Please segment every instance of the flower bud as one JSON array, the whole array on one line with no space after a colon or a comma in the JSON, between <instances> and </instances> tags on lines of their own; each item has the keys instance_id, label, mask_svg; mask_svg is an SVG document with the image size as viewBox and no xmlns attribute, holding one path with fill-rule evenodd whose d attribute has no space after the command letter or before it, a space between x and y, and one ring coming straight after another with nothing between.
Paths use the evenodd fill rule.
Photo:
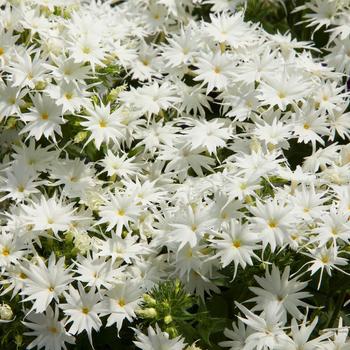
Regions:
<instances>
[{"instance_id":1,"label":"flower bud","mask_svg":"<svg viewBox=\"0 0 350 350\"><path fill-rule=\"evenodd\" d=\"M164 323L166 324L170 324L173 320L171 315L168 315L164 317Z\"/></svg>"},{"instance_id":2,"label":"flower bud","mask_svg":"<svg viewBox=\"0 0 350 350\"><path fill-rule=\"evenodd\" d=\"M91 239L89 235L85 233L86 234L76 234L74 242L75 248L77 248L81 254L84 254L90 250L91 246Z\"/></svg>"},{"instance_id":3,"label":"flower bud","mask_svg":"<svg viewBox=\"0 0 350 350\"><path fill-rule=\"evenodd\" d=\"M149 305L151 306L155 306L156 304L156 300L147 294L144 294L143 297L144 301Z\"/></svg>"},{"instance_id":4,"label":"flower bud","mask_svg":"<svg viewBox=\"0 0 350 350\"><path fill-rule=\"evenodd\" d=\"M137 311L137 314L142 317L145 318L155 318L159 315L158 314L156 310L157 309L151 308L145 308L147 309L142 309Z\"/></svg>"},{"instance_id":5,"label":"flower bud","mask_svg":"<svg viewBox=\"0 0 350 350\"><path fill-rule=\"evenodd\" d=\"M13 317L13 313L11 307L7 304L3 304L1 305L0 306L0 318L1 320L5 320L7 321L12 319Z\"/></svg>"},{"instance_id":6,"label":"flower bud","mask_svg":"<svg viewBox=\"0 0 350 350\"><path fill-rule=\"evenodd\" d=\"M74 138L74 143L79 143L85 140L88 135L87 131L81 131L77 133Z\"/></svg>"}]
</instances>

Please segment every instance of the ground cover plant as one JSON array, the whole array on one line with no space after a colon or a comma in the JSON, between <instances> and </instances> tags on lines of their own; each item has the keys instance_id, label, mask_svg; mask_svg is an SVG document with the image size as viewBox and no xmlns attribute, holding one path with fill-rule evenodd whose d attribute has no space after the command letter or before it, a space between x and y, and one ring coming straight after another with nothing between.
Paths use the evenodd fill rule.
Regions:
<instances>
[{"instance_id":1,"label":"ground cover plant","mask_svg":"<svg viewBox=\"0 0 350 350\"><path fill-rule=\"evenodd\" d=\"M0 349L88 350L212 350L349 350L350 250L350 123L349 103L350 43L350 4L348 0L110 0L2 0L0 7Z\"/></svg>"}]
</instances>

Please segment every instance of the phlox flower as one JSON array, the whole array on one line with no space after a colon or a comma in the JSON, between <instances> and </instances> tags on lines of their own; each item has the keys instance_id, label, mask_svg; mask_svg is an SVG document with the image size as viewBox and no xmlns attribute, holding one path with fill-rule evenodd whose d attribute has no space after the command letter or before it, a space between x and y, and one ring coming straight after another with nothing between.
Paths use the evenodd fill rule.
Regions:
<instances>
[{"instance_id":1,"label":"phlox flower","mask_svg":"<svg viewBox=\"0 0 350 350\"><path fill-rule=\"evenodd\" d=\"M282 317L286 322L287 318L287 312L297 319L301 319L303 315L297 307L308 307L307 303L301 300L302 299L310 297L311 293L302 290L306 288L308 283L298 281L297 277L290 279L290 266L286 267L281 276L278 268L274 264L272 267L272 271L267 270L264 278L255 275L255 279L261 287L250 287L249 289L257 296L250 299L249 301L255 302L258 304L251 310L260 310L262 311L275 306L281 310L282 314Z\"/></svg>"},{"instance_id":2,"label":"phlox flower","mask_svg":"<svg viewBox=\"0 0 350 350\"><path fill-rule=\"evenodd\" d=\"M27 321L23 321L24 326L30 329L30 331L23 334L36 337L27 347L27 349L33 349L35 346L37 349L54 350L67 350L66 343L71 344L75 344L75 339L73 335L68 334L64 327L65 319L59 321L59 311L57 305L54 310L49 306L44 313L31 313L26 317Z\"/></svg>"},{"instance_id":3,"label":"phlox flower","mask_svg":"<svg viewBox=\"0 0 350 350\"><path fill-rule=\"evenodd\" d=\"M121 329L125 319L131 322L136 316L135 311L142 299L141 297L143 292L142 286L139 281L130 281L128 280L124 282L120 282L116 283L114 287L107 292L103 307L105 311L101 313L109 316L107 320L107 327L111 326L116 323L118 334Z\"/></svg>"},{"instance_id":4,"label":"phlox flower","mask_svg":"<svg viewBox=\"0 0 350 350\"><path fill-rule=\"evenodd\" d=\"M185 348L186 344L183 339L179 336L172 339L170 339L169 334L165 332L162 332L157 324L154 330L150 325L147 330L148 334L146 335L140 331L136 329L134 329L136 336L137 341L134 341L135 345L140 349L145 350L182 350Z\"/></svg>"},{"instance_id":5,"label":"phlox flower","mask_svg":"<svg viewBox=\"0 0 350 350\"><path fill-rule=\"evenodd\" d=\"M260 95L259 97L262 102L262 105L276 106L277 105L282 111L286 110L288 105L296 102L303 101L305 97L308 93L310 88L310 82L304 80L297 75L287 74L287 72L284 72L273 78L265 78L265 81L261 82L259 87Z\"/></svg>"},{"instance_id":6,"label":"phlox flower","mask_svg":"<svg viewBox=\"0 0 350 350\"><path fill-rule=\"evenodd\" d=\"M291 322L291 333L289 343L283 345L283 347L278 347L277 350L296 350L301 349L306 350L323 349L327 349L326 344L323 340L328 339L330 335L328 331L316 338L310 339L311 335L315 328L318 322L318 317L316 316L308 326L307 323L307 319L305 315L302 324L298 325L296 320L293 318Z\"/></svg>"},{"instance_id":7,"label":"phlox flower","mask_svg":"<svg viewBox=\"0 0 350 350\"><path fill-rule=\"evenodd\" d=\"M217 148L221 148L225 147L227 140L231 137L230 129L226 127L224 121L219 119L215 119L210 121L200 120L196 121L189 121L191 126L193 122L193 127L185 130L186 137L188 142L191 146L191 149L204 148L208 151L210 155L212 154L216 155L217 151Z\"/></svg>"},{"instance_id":8,"label":"phlox flower","mask_svg":"<svg viewBox=\"0 0 350 350\"><path fill-rule=\"evenodd\" d=\"M198 69L194 72L198 75L193 79L196 81L202 81L202 85L207 85L207 94L208 94L215 89L221 91L227 88L231 79L232 75L232 71L234 66L234 62L232 58L229 54L225 53L220 53L218 52L214 54L210 53L197 58L197 61L195 65Z\"/></svg>"},{"instance_id":9,"label":"phlox flower","mask_svg":"<svg viewBox=\"0 0 350 350\"><path fill-rule=\"evenodd\" d=\"M94 288L91 288L89 292L85 292L84 288L80 282L78 282L78 290L74 288L70 283L69 288L69 293L65 292L64 295L67 302L60 305L60 307L68 317L66 324L71 324L68 332L73 335L82 333L85 329L91 345L93 346L92 337L92 330L98 331L102 325L102 323L99 317L99 313L102 311L101 298L100 294L96 294Z\"/></svg>"},{"instance_id":10,"label":"phlox flower","mask_svg":"<svg viewBox=\"0 0 350 350\"><path fill-rule=\"evenodd\" d=\"M249 210L254 216L250 219L254 225L253 230L263 235L262 243L264 250L269 244L272 251L275 251L277 246L282 246L285 240L287 234L290 228L291 212L290 206L285 206L281 203L279 203L275 200L270 200L264 204L259 201L256 202L256 207L250 207Z\"/></svg>"},{"instance_id":11,"label":"phlox flower","mask_svg":"<svg viewBox=\"0 0 350 350\"><path fill-rule=\"evenodd\" d=\"M96 224L108 223L107 230L109 231L116 227L116 235L121 236L124 226L129 232L130 230L129 222L135 223L141 211L141 207L137 205L135 199L130 196L120 194L116 195L110 194L105 200L104 204L101 205L99 211L100 220Z\"/></svg>"},{"instance_id":12,"label":"phlox flower","mask_svg":"<svg viewBox=\"0 0 350 350\"><path fill-rule=\"evenodd\" d=\"M224 227L223 232L217 232L215 235L215 239L211 240L212 245L216 250L216 255L212 258L219 258L223 268L230 264L232 262L234 262L235 271L233 278L236 276L239 265L244 269L248 265L253 265L253 261L252 258L258 258L254 251L260 248L258 244L258 238L256 234L250 231L248 225L232 220Z\"/></svg>"},{"instance_id":13,"label":"phlox flower","mask_svg":"<svg viewBox=\"0 0 350 350\"><path fill-rule=\"evenodd\" d=\"M110 104L105 105L101 104L102 105L94 105L93 108L88 107L86 108L89 114L90 115L85 116L81 116L86 120L81 122L81 125L87 130L91 132L86 144L90 142L90 141L94 141L96 148L100 149L102 143L104 142L108 144L111 140L118 145L123 136L121 130L123 129L123 125L119 121L117 115L118 115L118 111L111 112L111 108Z\"/></svg>"},{"instance_id":14,"label":"phlox flower","mask_svg":"<svg viewBox=\"0 0 350 350\"><path fill-rule=\"evenodd\" d=\"M61 125L66 122L63 117L62 108L57 105L54 100L47 96L38 93L32 97L33 105L29 110L31 111L28 113L21 114L20 119L27 123L21 131L21 134L29 132L27 138L33 136L37 141L43 136L47 138L51 138L56 144L56 139L55 135L56 133L60 136L62 136Z\"/></svg>"},{"instance_id":15,"label":"phlox flower","mask_svg":"<svg viewBox=\"0 0 350 350\"><path fill-rule=\"evenodd\" d=\"M22 302L32 301L33 302L31 310L34 310L38 313L44 312L53 299L57 302L59 302L59 296L67 289L69 284L72 280L72 276L69 269L66 269L64 265L64 257L59 259L56 263L56 258L54 253L52 253L48 261L48 266L45 265L44 261L40 258L37 259L37 265L30 263L27 268L23 266L22 270L27 277L24 282L23 290L20 294L27 296Z\"/></svg>"},{"instance_id":16,"label":"phlox flower","mask_svg":"<svg viewBox=\"0 0 350 350\"><path fill-rule=\"evenodd\" d=\"M284 345L288 341L288 337L282 328L283 324L280 319L281 315L279 309L275 307L271 307L259 316L255 314L242 305L236 302L237 308L243 313L245 317L239 316L237 317L254 331L246 338L243 350L275 350L279 346Z\"/></svg>"},{"instance_id":17,"label":"phlox flower","mask_svg":"<svg viewBox=\"0 0 350 350\"><path fill-rule=\"evenodd\" d=\"M27 205L23 205L24 215L24 220L26 223L26 225L33 225L34 230L51 230L57 239L59 239L58 232L68 230L70 226L70 224L74 217L73 214L76 209L72 207L75 205L73 203L65 204L63 202L63 197L57 199L56 195L48 199L42 195L38 201L33 201Z\"/></svg>"},{"instance_id":18,"label":"phlox flower","mask_svg":"<svg viewBox=\"0 0 350 350\"><path fill-rule=\"evenodd\" d=\"M302 253L312 259L312 260L305 264L311 265L307 270L311 272L311 276L318 272L320 269L320 275L319 279L318 288L319 289L321 285L323 273L325 269L327 273L330 277L332 269L341 270L338 266L344 266L348 264L348 260L344 258L339 256L339 254L337 246L332 246L328 248L324 246L319 248L309 249L309 253Z\"/></svg>"}]
</instances>

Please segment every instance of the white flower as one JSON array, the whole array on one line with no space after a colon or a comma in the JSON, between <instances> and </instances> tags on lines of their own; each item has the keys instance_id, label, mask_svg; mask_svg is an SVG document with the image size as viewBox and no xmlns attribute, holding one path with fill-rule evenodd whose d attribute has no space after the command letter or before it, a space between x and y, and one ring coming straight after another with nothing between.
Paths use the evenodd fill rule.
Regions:
<instances>
[{"instance_id":1,"label":"white flower","mask_svg":"<svg viewBox=\"0 0 350 350\"><path fill-rule=\"evenodd\" d=\"M102 142L108 143L112 141L118 145L123 137L122 131L123 127L120 123L118 119L118 111L111 112L110 104L105 105L101 104L102 105L94 105L93 109L91 108L86 108L90 115L86 116L82 116L86 121L81 122L81 125L91 132L86 144L93 140L97 149L100 149Z\"/></svg>"},{"instance_id":2,"label":"white flower","mask_svg":"<svg viewBox=\"0 0 350 350\"><path fill-rule=\"evenodd\" d=\"M43 348L46 350L67 350L66 343L71 344L75 344L75 338L71 335L67 333L64 327L65 320L59 320L59 311L57 305L54 312L51 307L47 308L45 313L30 313L27 317L28 321L22 322L24 326L30 329L30 331L24 333L25 335L37 337L26 347L29 349L36 347L39 349Z\"/></svg>"},{"instance_id":3,"label":"white flower","mask_svg":"<svg viewBox=\"0 0 350 350\"><path fill-rule=\"evenodd\" d=\"M102 311L100 298L101 298L99 294L95 294L94 288L91 288L87 294L79 281L78 286L78 290L74 288L70 283L69 288L69 295L66 291L64 294L67 302L59 306L63 309L64 314L68 316L67 324L72 323L69 329L69 333L74 335L82 333L84 330L87 332L90 343L92 346L92 330L98 331L102 325L102 323L98 315Z\"/></svg>"},{"instance_id":4,"label":"white flower","mask_svg":"<svg viewBox=\"0 0 350 350\"><path fill-rule=\"evenodd\" d=\"M290 212L291 208L288 206L283 206L283 203L280 203L276 200L271 200L264 204L259 201L256 202L256 207L249 207L250 212L254 215L251 219L254 224L254 230L265 236L262 242L264 248L268 245L270 245L272 251L276 251L275 250L277 246L282 246L285 240L286 235L290 226Z\"/></svg>"},{"instance_id":5,"label":"white flower","mask_svg":"<svg viewBox=\"0 0 350 350\"><path fill-rule=\"evenodd\" d=\"M185 348L186 344L183 339L179 336L173 339L169 339L169 334L165 332L162 332L157 324L155 330L150 326L148 328L148 335L143 334L140 330L134 329L135 333L136 333L137 341L134 341L135 345L140 349L145 350L182 350Z\"/></svg>"},{"instance_id":6,"label":"white flower","mask_svg":"<svg viewBox=\"0 0 350 350\"><path fill-rule=\"evenodd\" d=\"M256 349L263 350L275 350L279 346L286 343L289 339L288 337L281 328L283 324L280 320L280 313L278 308L274 307L268 308L262 315L258 316L253 313L242 305L236 302L239 309L243 312L245 317L237 317L254 331L246 338L244 347L241 350L252 350Z\"/></svg>"},{"instance_id":7,"label":"white flower","mask_svg":"<svg viewBox=\"0 0 350 350\"><path fill-rule=\"evenodd\" d=\"M236 49L249 44L251 45L258 38L254 32L254 27L251 27L250 24L244 21L244 15L241 11L233 14L227 11L222 13L210 14L210 23L205 24L205 29L210 37L211 37L216 41L220 43L225 43Z\"/></svg>"},{"instance_id":8,"label":"white flower","mask_svg":"<svg viewBox=\"0 0 350 350\"><path fill-rule=\"evenodd\" d=\"M330 277L331 276L331 272L334 268L341 271L337 265L343 266L348 264L348 260L342 257L338 256L339 253L337 247L329 247L331 248L324 247L312 249L309 249L309 253L303 253L313 259L307 263L311 265L308 270L311 272L311 276L315 274L320 269L320 276L318 285L318 289L320 288L322 280L323 273L324 269Z\"/></svg>"},{"instance_id":9,"label":"white flower","mask_svg":"<svg viewBox=\"0 0 350 350\"><path fill-rule=\"evenodd\" d=\"M247 337L253 333L253 330L248 327L246 327L244 323L239 319L238 318L237 325L233 322L232 324L233 330L226 328L225 327L224 334L225 336L232 340L224 341L223 341L218 344L222 347L227 347L231 349L229 350L241 350L243 349L246 342Z\"/></svg>"},{"instance_id":10,"label":"white flower","mask_svg":"<svg viewBox=\"0 0 350 350\"><path fill-rule=\"evenodd\" d=\"M316 316L311 323L312 324L306 325L306 315L303 320L302 324L298 325L296 320L293 318L291 322L291 339L289 340L290 344L283 344L283 347L281 346L276 349L281 350L297 350L301 349L306 350L325 349L326 343L321 341L330 337L328 332L318 337L313 339L309 339L316 326L318 321L318 317Z\"/></svg>"},{"instance_id":11,"label":"white flower","mask_svg":"<svg viewBox=\"0 0 350 350\"><path fill-rule=\"evenodd\" d=\"M297 319L301 319L303 315L298 308L299 306L306 307L309 305L302 300L300 300L311 296L310 292L304 292L300 291L307 287L307 282L300 282L295 278L289 279L290 271L290 266L286 267L281 277L280 274L280 270L273 264L271 273L267 269L265 279L258 276L254 276L261 287L250 287L249 289L257 296L248 300L258 303L252 310L266 310L272 306L276 306L282 310L283 318L287 320L287 312Z\"/></svg>"},{"instance_id":12,"label":"white flower","mask_svg":"<svg viewBox=\"0 0 350 350\"><path fill-rule=\"evenodd\" d=\"M139 281L127 281L123 282L118 282L114 287L107 292L106 297L104 304L105 312L109 316L107 320L107 327L108 327L116 323L118 334L121 329L125 319L131 322L136 317L135 310L138 306L142 299L141 296L143 292Z\"/></svg>"},{"instance_id":13,"label":"white flower","mask_svg":"<svg viewBox=\"0 0 350 350\"><path fill-rule=\"evenodd\" d=\"M270 105L271 107L277 105L283 112L289 104L298 102L299 101L303 101L305 96L307 95L310 88L310 83L303 79L298 75L287 74L287 72L283 72L272 79L271 77L267 78L260 84L259 89L260 93L261 93L259 97L262 102L262 105Z\"/></svg>"},{"instance_id":14,"label":"white flower","mask_svg":"<svg viewBox=\"0 0 350 350\"><path fill-rule=\"evenodd\" d=\"M212 90L216 89L221 91L228 87L231 78L234 65L233 59L229 54L225 53L220 53L218 52L214 54L208 53L210 54L203 55L203 57L198 57L197 62L195 65L198 69L194 72L198 75L193 79L196 81L202 81L203 85L207 84L207 94L209 94Z\"/></svg>"},{"instance_id":15,"label":"white flower","mask_svg":"<svg viewBox=\"0 0 350 350\"><path fill-rule=\"evenodd\" d=\"M39 313L43 312L48 306L53 299L57 302L59 302L59 296L67 289L69 284L73 280L69 270L64 267L64 257L60 258L56 263L56 258L54 253L52 253L49 258L47 267L41 258L37 258L37 265L30 263L28 268L23 267L22 269L27 277L24 284L23 290L20 294L28 296L22 301L34 301L32 305L32 309Z\"/></svg>"},{"instance_id":16,"label":"white flower","mask_svg":"<svg viewBox=\"0 0 350 350\"><path fill-rule=\"evenodd\" d=\"M20 118L27 123L25 127L21 130L21 133L25 133L29 132L27 138L33 136L38 141L43 135L47 138L51 138L56 144L55 132L62 137L62 133L60 125L64 124L66 122L62 115L62 108L57 105L54 100L47 96L38 93L32 97L33 105L29 110L31 112L22 114Z\"/></svg>"},{"instance_id":17,"label":"white flower","mask_svg":"<svg viewBox=\"0 0 350 350\"><path fill-rule=\"evenodd\" d=\"M185 130L187 141L191 145L191 149L204 148L208 151L210 155L212 154L216 155L217 151L217 148L221 148L225 147L227 140L231 137L230 129L226 127L224 121L216 119L209 121L202 120L194 121L189 121L190 126L193 122L193 127L189 129Z\"/></svg>"},{"instance_id":18,"label":"white flower","mask_svg":"<svg viewBox=\"0 0 350 350\"><path fill-rule=\"evenodd\" d=\"M248 225L231 220L225 227L222 233L216 233L216 239L211 241L213 246L217 252L214 258L219 258L223 267L227 267L233 260L235 268L235 272L233 277L235 277L239 266L240 266L244 269L248 265L253 265L253 261L252 258L258 258L254 251L261 247L257 244L258 238L256 234L250 231Z\"/></svg>"},{"instance_id":19,"label":"white flower","mask_svg":"<svg viewBox=\"0 0 350 350\"><path fill-rule=\"evenodd\" d=\"M96 247L98 249L97 256L106 257L111 257L112 265L116 260L120 261L121 260L129 264L140 255L146 254L149 250L146 246L140 243L136 243L137 239L137 236L128 235L124 238L120 237L121 236L112 235L112 238L108 238L101 240L97 242Z\"/></svg>"},{"instance_id":20,"label":"white flower","mask_svg":"<svg viewBox=\"0 0 350 350\"><path fill-rule=\"evenodd\" d=\"M105 203L99 207L99 215L101 218L96 224L108 223L107 231L111 231L116 225L116 234L120 237L124 226L129 232L130 230L129 223L131 222L135 223L137 218L140 214L141 207L135 204L135 199L129 196L123 195L114 195L110 194L109 198L105 198Z\"/></svg>"},{"instance_id":21,"label":"white flower","mask_svg":"<svg viewBox=\"0 0 350 350\"><path fill-rule=\"evenodd\" d=\"M58 234L59 231L64 231L69 229L71 221L73 220L73 212L77 209L73 209L73 203L68 204L64 205L63 201L63 197L57 200L56 195L54 197L47 199L43 196L40 197L40 201L36 202L33 201L31 204L22 206L25 213L24 220L27 225L33 225L35 230L52 230L55 236L59 239Z\"/></svg>"}]
</instances>

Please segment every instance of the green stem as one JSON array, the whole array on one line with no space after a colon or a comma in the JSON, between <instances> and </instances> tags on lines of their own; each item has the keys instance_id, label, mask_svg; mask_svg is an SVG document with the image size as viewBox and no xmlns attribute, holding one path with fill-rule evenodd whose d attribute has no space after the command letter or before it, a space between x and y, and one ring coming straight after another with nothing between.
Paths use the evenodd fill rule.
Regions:
<instances>
[{"instance_id":1,"label":"green stem","mask_svg":"<svg viewBox=\"0 0 350 350\"><path fill-rule=\"evenodd\" d=\"M347 293L346 290L342 290L338 298L335 308L331 317L328 324L328 328L332 328L338 316L345 299L346 293Z\"/></svg>"}]
</instances>

